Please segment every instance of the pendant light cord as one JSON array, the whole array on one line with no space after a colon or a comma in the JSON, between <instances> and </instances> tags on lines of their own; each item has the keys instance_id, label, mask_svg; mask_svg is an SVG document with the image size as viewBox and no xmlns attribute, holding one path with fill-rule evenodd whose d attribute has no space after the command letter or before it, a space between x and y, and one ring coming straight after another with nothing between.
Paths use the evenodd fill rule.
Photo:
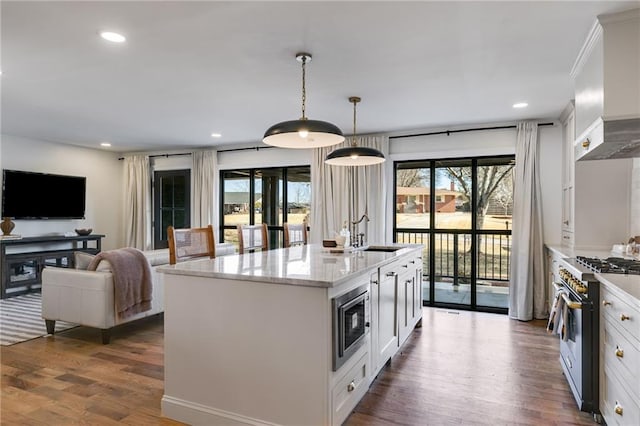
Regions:
<instances>
[{"instance_id":1,"label":"pendant light cord","mask_svg":"<svg viewBox=\"0 0 640 426\"><path fill-rule=\"evenodd\" d=\"M302 55L302 115L301 120L306 120L306 115L305 117L306 109L306 64L307 56Z\"/></svg>"},{"instance_id":2,"label":"pendant light cord","mask_svg":"<svg viewBox=\"0 0 640 426\"><path fill-rule=\"evenodd\" d=\"M353 103L353 132L351 144L352 148L357 146L356 139L357 135L356 130L356 107L357 103L361 101L360 97L353 96L349 98L349 101Z\"/></svg>"}]
</instances>

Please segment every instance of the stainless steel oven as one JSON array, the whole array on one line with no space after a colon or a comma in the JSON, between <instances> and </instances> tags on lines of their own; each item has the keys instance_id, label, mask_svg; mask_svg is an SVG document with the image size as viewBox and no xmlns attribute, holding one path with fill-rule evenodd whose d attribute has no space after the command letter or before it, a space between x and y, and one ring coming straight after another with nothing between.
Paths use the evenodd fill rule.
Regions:
<instances>
[{"instance_id":1,"label":"stainless steel oven","mask_svg":"<svg viewBox=\"0 0 640 426\"><path fill-rule=\"evenodd\" d=\"M332 367L333 371L337 371L365 342L370 328L370 305L369 284L366 284L337 297L332 300L333 336L333 358Z\"/></svg>"},{"instance_id":2,"label":"stainless steel oven","mask_svg":"<svg viewBox=\"0 0 640 426\"><path fill-rule=\"evenodd\" d=\"M559 281L555 284L558 297L563 298L563 311L555 314L563 316L560 329L556 330L560 336L560 362L564 373L578 406L581 411L592 413L595 419L599 419L599 377L599 283L590 272L585 270L575 259L563 259L559 271Z\"/></svg>"}]
</instances>

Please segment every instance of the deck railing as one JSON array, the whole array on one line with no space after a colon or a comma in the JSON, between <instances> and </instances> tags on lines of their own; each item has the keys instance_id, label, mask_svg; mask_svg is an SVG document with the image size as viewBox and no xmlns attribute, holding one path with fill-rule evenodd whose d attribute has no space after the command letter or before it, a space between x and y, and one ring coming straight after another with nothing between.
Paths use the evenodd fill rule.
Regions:
<instances>
[{"instance_id":1,"label":"deck railing","mask_svg":"<svg viewBox=\"0 0 640 426\"><path fill-rule=\"evenodd\" d=\"M411 243L424 245L423 270L425 275L429 275L430 240L431 234L434 234L435 244L434 256L435 280L439 281L444 278L451 281L455 284L471 283L471 264L472 234L467 231L441 231L413 230L396 230L396 239L397 243ZM476 248L477 252L476 277L477 282L485 281L497 285L504 285L509 282L510 272L511 237L510 231L503 231L491 232L483 231L477 235Z\"/></svg>"}]
</instances>

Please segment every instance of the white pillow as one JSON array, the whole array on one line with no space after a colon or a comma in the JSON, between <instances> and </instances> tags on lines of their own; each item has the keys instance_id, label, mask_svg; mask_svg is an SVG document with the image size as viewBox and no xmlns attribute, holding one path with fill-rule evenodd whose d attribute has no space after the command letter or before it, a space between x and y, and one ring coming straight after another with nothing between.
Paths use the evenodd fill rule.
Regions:
<instances>
[{"instance_id":1,"label":"white pillow","mask_svg":"<svg viewBox=\"0 0 640 426\"><path fill-rule=\"evenodd\" d=\"M78 251L74 251L74 259L75 269L79 269L86 270L91 262L95 256L91 254L84 252Z\"/></svg>"},{"instance_id":2,"label":"white pillow","mask_svg":"<svg viewBox=\"0 0 640 426\"><path fill-rule=\"evenodd\" d=\"M77 251L74 254L75 269L79 269L86 270L91 262L96 256L85 252ZM96 268L96 271L101 272L111 272L111 266L109 262L105 259L101 260Z\"/></svg>"}]
</instances>

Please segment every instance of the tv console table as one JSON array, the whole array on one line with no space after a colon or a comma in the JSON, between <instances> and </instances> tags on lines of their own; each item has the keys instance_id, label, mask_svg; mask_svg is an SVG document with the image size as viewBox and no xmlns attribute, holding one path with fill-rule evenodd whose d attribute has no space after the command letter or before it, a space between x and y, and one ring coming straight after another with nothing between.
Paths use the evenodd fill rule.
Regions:
<instances>
[{"instance_id":1,"label":"tv console table","mask_svg":"<svg viewBox=\"0 0 640 426\"><path fill-rule=\"evenodd\" d=\"M56 235L52 236L25 237L17 239L0 239L0 281L1 287L0 298L4 299L22 294L41 290L41 273L43 268L48 265L62 267L74 267L74 251L80 251L95 254L101 251L101 239L106 235L96 234L91 234L86 236L75 235L71 236Z\"/></svg>"}]
</instances>

